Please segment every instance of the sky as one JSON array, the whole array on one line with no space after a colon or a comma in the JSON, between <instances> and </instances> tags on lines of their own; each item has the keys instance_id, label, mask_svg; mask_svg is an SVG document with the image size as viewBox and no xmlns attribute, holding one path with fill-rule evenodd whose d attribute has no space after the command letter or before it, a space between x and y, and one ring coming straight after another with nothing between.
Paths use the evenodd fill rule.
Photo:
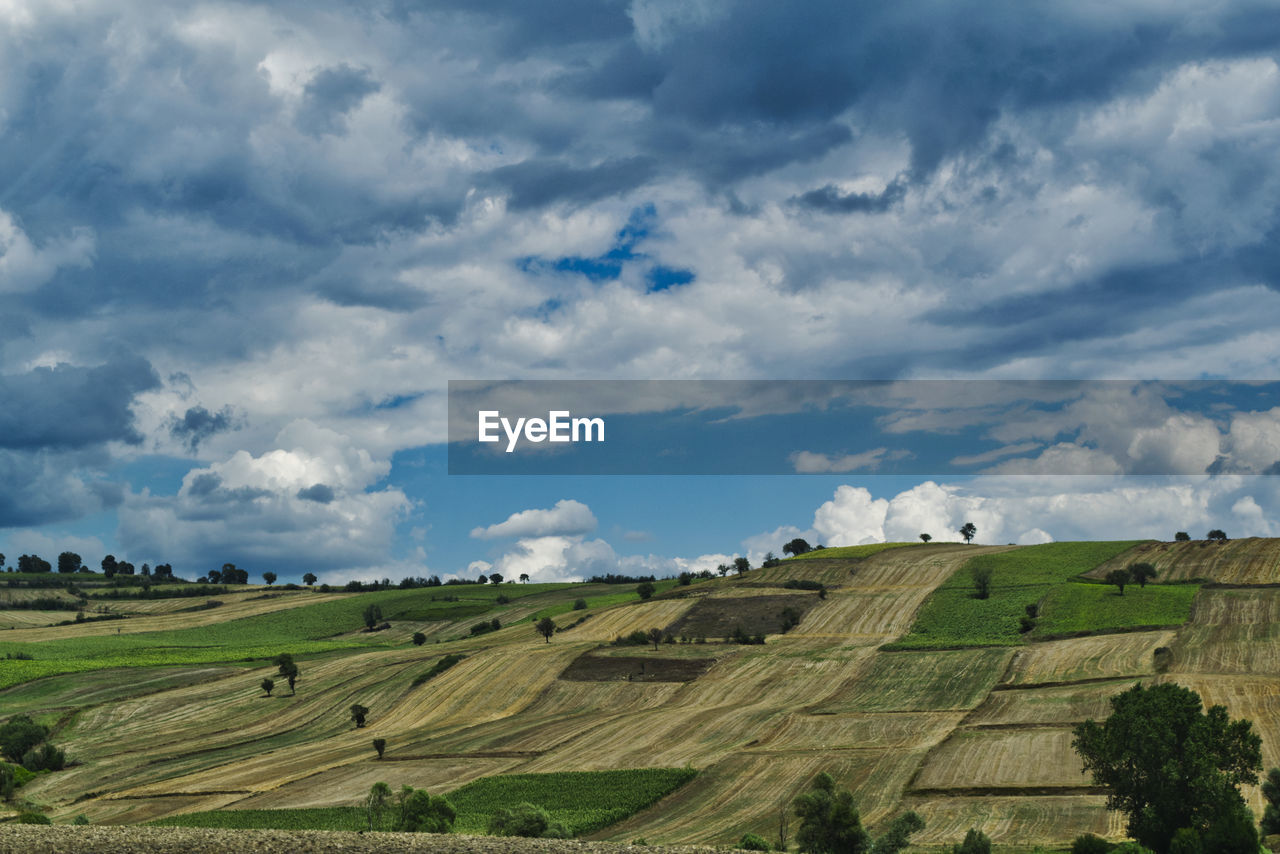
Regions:
<instances>
[{"instance_id":1,"label":"sky","mask_svg":"<svg viewBox=\"0 0 1280 854\"><path fill-rule=\"evenodd\" d=\"M310 570L328 581L495 572L555 581L608 571L664 574L777 550L794 535L832 545L931 536L948 541L969 520L984 543L1067 539L1279 534L1280 400L1264 382L1280 378L1280 10L1275 2L779 2L718 0L193 3L0 0L0 526L0 547L11 566L21 552L167 563L191 578L227 562L290 580ZM867 417L878 436L829 422L833 401L783 393L733 400L727 418L770 424L779 456L747 473L693 461L686 476L659 466L660 442L644 447L636 466L663 474L450 474L448 382L464 380L684 380L785 381L1091 381L1048 409L990 411L964 421L969 449L926 454L931 438L954 435L956 406L885 399ZM1224 399L1188 395L1178 382L1240 382ZM669 413L600 399L616 420ZM893 443L915 429L914 451Z\"/></svg>"}]
</instances>

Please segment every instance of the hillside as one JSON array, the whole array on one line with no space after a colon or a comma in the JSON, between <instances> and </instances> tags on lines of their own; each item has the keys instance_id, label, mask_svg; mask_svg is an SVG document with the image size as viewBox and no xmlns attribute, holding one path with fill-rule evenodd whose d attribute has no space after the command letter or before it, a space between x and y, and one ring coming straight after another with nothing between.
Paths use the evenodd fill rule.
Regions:
<instances>
[{"instance_id":1,"label":"hillside","mask_svg":"<svg viewBox=\"0 0 1280 854\"><path fill-rule=\"evenodd\" d=\"M217 597L223 605L189 612L148 602L112 604L133 616L106 622L4 631L0 653L23 652L34 660L0 661L0 706L50 724L75 765L31 782L20 791L61 823L83 813L92 823L134 823L209 811L355 807L378 780L444 792L492 775L692 767L698 776L647 808L591 834L591 839L727 845L749 831L776 839L780 810L823 769L854 790L865 821L875 826L910 807L928 822L916 841L927 846L955 843L973 826L1005 845L1062 845L1081 832L1122 836L1122 817L1107 813L1070 748L1071 725L1107 713L1107 698L1138 680L1178 681L1255 723L1267 766L1280 764L1280 587L1240 588L1244 584L1280 584L1280 540L1251 540L1217 546L1136 542L1000 547L931 544L789 560L771 568L682 586L663 581L655 598L642 602L630 586L504 584L354 594L258 590ZM1141 559L1158 565L1157 583L1118 595L1089 576ZM294 696L281 683L269 698L257 685L276 670L264 659L293 652L302 670ZM988 601L971 598L970 560L992 566L994 590ZM610 640L653 627L667 629L672 643L613 647ZM378 603L391 629L365 634L360 613ZM766 638L761 645L722 642L736 626ZM531 623L550 614L562 628L546 643ZM1041 610L1032 630L1019 632L1017 618L1033 602ZM368 726L356 730L347 711L354 702L369 707ZM463 659L427 681L419 679L447 654ZM782 634L782 611L799 614L799 624ZM472 627L496 618L502 628L472 635ZM1227 582L1231 588L1182 584L1191 578ZM375 737L388 742L383 760L370 747Z\"/></svg>"}]
</instances>

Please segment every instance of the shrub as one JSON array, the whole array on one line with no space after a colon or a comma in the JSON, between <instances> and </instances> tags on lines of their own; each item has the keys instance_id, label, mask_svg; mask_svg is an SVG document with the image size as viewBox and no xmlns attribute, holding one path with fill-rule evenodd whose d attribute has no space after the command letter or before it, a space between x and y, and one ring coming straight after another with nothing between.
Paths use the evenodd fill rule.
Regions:
<instances>
[{"instance_id":1,"label":"shrub","mask_svg":"<svg viewBox=\"0 0 1280 854\"><path fill-rule=\"evenodd\" d=\"M583 598L577 598L573 604L573 610L583 610L587 608L587 601Z\"/></svg>"},{"instance_id":2,"label":"shrub","mask_svg":"<svg viewBox=\"0 0 1280 854\"><path fill-rule=\"evenodd\" d=\"M972 827L966 834L963 841L952 848L952 854L991 854L991 840L982 832Z\"/></svg>"},{"instance_id":3,"label":"shrub","mask_svg":"<svg viewBox=\"0 0 1280 854\"><path fill-rule=\"evenodd\" d=\"M1113 845L1100 837L1087 833L1079 836L1075 839L1070 850L1072 854L1106 854L1112 849Z\"/></svg>"},{"instance_id":4,"label":"shrub","mask_svg":"<svg viewBox=\"0 0 1280 854\"><path fill-rule=\"evenodd\" d=\"M502 809L493 815L488 826L488 831L491 835L502 836L514 836L536 838L568 838L569 834L561 824L552 822L544 809L529 803L522 803L515 807Z\"/></svg>"},{"instance_id":5,"label":"shrub","mask_svg":"<svg viewBox=\"0 0 1280 854\"><path fill-rule=\"evenodd\" d=\"M34 721L28 715L17 715L8 719L4 725L0 727L0 753L11 761L21 763L23 756L41 742L48 735L48 729Z\"/></svg>"},{"instance_id":6,"label":"shrub","mask_svg":"<svg viewBox=\"0 0 1280 854\"><path fill-rule=\"evenodd\" d=\"M414 679L412 686L416 687L431 679L460 662L465 657L461 654L456 653L445 656L434 665L430 670Z\"/></svg>"},{"instance_id":7,"label":"shrub","mask_svg":"<svg viewBox=\"0 0 1280 854\"><path fill-rule=\"evenodd\" d=\"M642 600L646 600L652 597L656 589L654 584L646 581L638 585L636 589L636 592Z\"/></svg>"},{"instance_id":8,"label":"shrub","mask_svg":"<svg viewBox=\"0 0 1280 854\"><path fill-rule=\"evenodd\" d=\"M993 570L989 565L982 564L974 567L971 572L974 585L976 598L985 600L989 598L992 584Z\"/></svg>"},{"instance_id":9,"label":"shrub","mask_svg":"<svg viewBox=\"0 0 1280 854\"><path fill-rule=\"evenodd\" d=\"M396 830L410 832L446 833L451 830L457 814L451 803L442 796L432 796L424 789L416 790L405 784L397 797L398 812Z\"/></svg>"},{"instance_id":10,"label":"shrub","mask_svg":"<svg viewBox=\"0 0 1280 854\"><path fill-rule=\"evenodd\" d=\"M61 770L65 765L65 755L62 750L49 743L45 743L37 749L33 749L24 754L22 764L27 769L31 771L40 771L44 770L53 771Z\"/></svg>"},{"instance_id":11,"label":"shrub","mask_svg":"<svg viewBox=\"0 0 1280 854\"><path fill-rule=\"evenodd\" d=\"M427 638L425 634L419 631L414 633L412 637L412 641L417 647L425 644Z\"/></svg>"},{"instance_id":12,"label":"shrub","mask_svg":"<svg viewBox=\"0 0 1280 854\"><path fill-rule=\"evenodd\" d=\"M37 825L51 825L52 821L45 814L34 812L22 812L16 820L16 824Z\"/></svg>"},{"instance_id":13,"label":"shrub","mask_svg":"<svg viewBox=\"0 0 1280 854\"><path fill-rule=\"evenodd\" d=\"M765 839L758 835L753 833L745 833L736 847L742 850L757 851L767 851L771 850L771 846Z\"/></svg>"}]
</instances>

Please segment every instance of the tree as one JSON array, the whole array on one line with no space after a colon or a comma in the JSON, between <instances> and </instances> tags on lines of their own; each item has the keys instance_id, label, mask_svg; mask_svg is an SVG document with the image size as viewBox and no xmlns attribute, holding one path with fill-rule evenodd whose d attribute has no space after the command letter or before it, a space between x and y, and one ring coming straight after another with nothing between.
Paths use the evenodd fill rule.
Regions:
<instances>
[{"instance_id":1,"label":"tree","mask_svg":"<svg viewBox=\"0 0 1280 854\"><path fill-rule=\"evenodd\" d=\"M642 600L647 600L652 597L656 589L654 584L646 581L638 585L635 591Z\"/></svg>"},{"instance_id":2,"label":"tree","mask_svg":"<svg viewBox=\"0 0 1280 854\"><path fill-rule=\"evenodd\" d=\"M275 686L275 681L268 677L262 679L260 685L266 696L270 697L271 693Z\"/></svg>"},{"instance_id":3,"label":"tree","mask_svg":"<svg viewBox=\"0 0 1280 854\"><path fill-rule=\"evenodd\" d=\"M480 574L477 579L477 583L482 585L488 583L488 577L484 574Z\"/></svg>"},{"instance_id":4,"label":"tree","mask_svg":"<svg viewBox=\"0 0 1280 854\"><path fill-rule=\"evenodd\" d=\"M1220 542L1218 543L1226 542L1228 538L1225 532L1221 529L1213 529L1207 533L1206 538L1208 540Z\"/></svg>"},{"instance_id":5,"label":"tree","mask_svg":"<svg viewBox=\"0 0 1280 854\"><path fill-rule=\"evenodd\" d=\"M1127 814L1127 832L1140 843L1157 851L1167 851L1174 834L1181 828L1191 828L1205 843L1212 839L1228 847L1204 847L1222 854L1256 854L1258 845L1255 830L1250 849L1246 833L1239 828L1240 816L1248 812L1237 786L1256 783L1261 765L1261 740L1248 720L1231 721L1224 706L1212 706L1205 713L1197 693L1171 682L1146 688L1139 684L1111 699L1112 714L1102 725L1090 719L1074 728L1073 744L1095 784L1109 789L1107 807ZM1247 838L1241 847L1237 837L1241 833Z\"/></svg>"},{"instance_id":6,"label":"tree","mask_svg":"<svg viewBox=\"0 0 1280 854\"><path fill-rule=\"evenodd\" d=\"M911 835L924 829L926 821L913 811L908 812L896 817L882 836L878 837L872 846L870 854L897 854L908 846Z\"/></svg>"},{"instance_id":7,"label":"tree","mask_svg":"<svg viewBox=\"0 0 1280 854\"><path fill-rule=\"evenodd\" d=\"M787 543L782 547L782 551L786 554L797 556L807 553L811 551L811 547L807 541L802 538L797 537Z\"/></svg>"},{"instance_id":8,"label":"tree","mask_svg":"<svg viewBox=\"0 0 1280 854\"><path fill-rule=\"evenodd\" d=\"M369 708L357 703L351 706L350 709L352 719L355 723L357 728L364 728L366 718L369 712Z\"/></svg>"},{"instance_id":9,"label":"tree","mask_svg":"<svg viewBox=\"0 0 1280 854\"><path fill-rule=\"evenodd\" d=\"M808 792L802 794L795 799L793 806L800 823L795 836L803 854L865 854L871 840L862 825L851 791L843 790L837 792L832 776L824 772L817 776Z\"/></svg>"},{"instance_id":10,"label":"tree","mask_svg":"<svg viewBox=\"0 0 1280 854\"><path fill-rule=\"evenodd\" d=\"M738 557L734 559L733 566L734 569L739 575L744 574L750 570L750 562L748 558L744 557Z\"/></svg>"},{"instance_id":11,"label":"tree","mask_svg":"<svg viewBox=\"0 0 1280 854\"><path fill-rule=\"evenodd\" d=\"M1144 562L1130 564L1127 568L1131 579L1139 584L1140 588L1144 588L1147 581L1157 577L1157 572L1155 568L1152 564Z\"/></svg>"},{"instance_id":12,"label":"tree","mask_svg":"<svg viewBox=\"0 0 1280 854\"><path fill-rule=\"evenodd\" d=\"M952 854L991 854L992 848L991 840L983 833L975 828L970 828L962 842L952 848Z\"/></svg>"},{"instance_id":13,"label":"tree","mask_svg":"<svg viewBox=\"0 0 1280 854\"><path fill-rule=\"evenodd\" d=\"M992 567L986 564L979 564L972 567L971 572L972 577L975 588L975 597L979 599L985 599L989 598L992 584L993 572Z\"/></svg>"},{"instance_id":14,"label":"tree","mask_svg":"<svg viewBox=\"0 0 1280 854\"><path fill-rule=\"evenodd\" d=\"M45 739L49 731L46 727L35 722L28 715L15 715L7 720L0 728L0 754L12 762L21 764L24 756Z\"/></svg>"},{"instance_id":15,"label":"tree","mask_svg":"<svg viewBox=\"0 0 1280 854\"><path fill-rule=\"evenodd\" d=\"M381 760L385 751L386 745L386 739L381 737L373 739L372 744L377 754L378 759Z\"/></svg>"},{"instance_id":16,"label":"tree","mask_svg":"<svg viewBox=\"0 0 1280 854\"><path fill-rule=\"evenodd\" d=\"M1174 540L1177 542L1186 542L1190 541L1190 537L1188 533L1184 531L1177 531L1174 536Z\"/></svg>"},{"instance_id":17,"label":"tree","mask_svg":"<svg viewBox=\"0 0 1280 854\"><path fill-rule=\"evenodd\" d=\"M380 606L375 603L367 606L363 612L363 619L366 627L371 629L384 619Z\"/></svg>"},{"instance_id":18,"label":"tree","mask_svg":"<svg viewBox=\"0 0 1280 854\"><path fill-rule=\"evenodd\" d=\"M412 637L412 642L417 646L422 646L426 641L426 635L420 631L414 633Z\"/></svg>"},{"instance_id":19,"label":"tree","mask_svg":"<svg viewBox=\"0 0 1280 854\"><path fill-rule=\"evenodd\" d=\"M82 563L81 556L73 552L65 551L59 554L57 564L59 573L68 574L77 572L81 569Z\"/></svg>"},{"instance_id":20,"label":"tree","mask_svg":"<svg viewBox=\"0 0 1280 854\"><path fill-rule=\"evenodd\" d=\"M730 568L728 565L722 563L717 566L717 571L721 577L724 577L728 572Z\"/></svg>"},{"instance_id":21,"label":"tree","mask_svg":"<svg viewBox=\"0 0 1280 854\"><path fill-rule=\"evenodd\" d=\"M276 657L273 661L277 666L279 675L287 679L291 695L295 694L295 684L299 674L299 669L293 659L292 655L288 653L282 653Z\"/></svg>"},{"instance_id":22,"label":"tree","mask_svg":"<svg viewBox=\"0 0 1280 854\"><path fill-rule=\"evenodd\" d=\"M504 578L501 574L497 573L492 573L489 577L489 582L495 585L499 585L503 582Z\"/></svg>"},{"instance_id":23,"label":"tree","mask_svg":"<svg viewBox=\"0 0 1280 854\"><path fill-rule=\"evenodd\" d=\"M518 580L522 583L528 583L531 577L526 573L521 573Z\"/></svg>"},{"instance_id":24,"label":"tree","mask_svg":"<svg viewBox=\"0 0 1280 854\"><path fill-rule=\"evenodd\" d=\"M928 533L921 533L919 536L922 542L926 544L930 542L932 538Z\"/></svg>"},{"instance_id":25,"label":"tree","mask_svg":"<svg viewBox=\"0 0 1280 854\"><path fill-rule=\"evenodd\" d=\"M537 622L535 628L544 638L548 644L551 637L556 631L556 625L550 616L545 616Z\"/></svg>"},{"instance_id":26,"label":"tree","mask_svg":"<svg viewBox=\"0 0 1280 854\"><path fill-rule=\"evenodd\" d=\"M654 650L657 651L663 636L662 629L655 627L649 629L646 633L647 640L654 645Z\"/></svg>"},{"instance_id":27,"label":"tree","mask_svg":"<svg viewBox=\"0 0 1280 854\"><path fill-rule=\"evenodd\" d=\"M414 789L410 786L404 785L397 796L398 816L396 830L410 832L446 833L450 831L456 818L456 811L447 799L440 796L432 796L424 789Z\"/></svg>"},{"instance_id":28,"label":"tree","mask_svg":"<svg viewBox=\"0 0 1280 854\"><path fill-rule=\"evenodd\" d=\"M1267 803L1261 823L1261 830L1264 835L1280 834L1280 768L1273 768L1269 770L1261 788L1263 796Z\"/></svg>"},{"instance_id":29,"label":"tree","mask_svg":"<svg viewBox=\"0 0 1280 854\"><path fill-rule=\"evenodd\" d=\"M391 795L391 788L384 782L379 781L374 783L365 801L368 823L368 828L371 832L382 823L382 815L388 805ZM381 750L378 757L381 758Z\"/></svg>"},{"instance_id":30,"label":"tree","mask_svg":"<svg viewBox=\"0 0 1280 854\"><path fill-rule=\"evenodd\" d=\"M303 580L306 585L310 587L314 585L318 579L314 573L308 572L303 575Z\"/></svg>"},{"instance_id":31,"label":"tree","mask_svg":"<svg viewBox=\"0 0 1280 854\"><path fill-rule=\"evenodd\" d=\"M274 584L278 577L276 573L271 571L264 571L262 576L267 585L270 586Z\"/></svg>"},{"instance_id":32,"label":"tree","mask_svg":"<svg viewBox=\"0 0 1280 854\"><path fill-rule=\"evenodd\" d=\"M958 532L968 545L972 540L976 536L977 530L976 526L971 522L966 521Z\"/></svg>"},{"instance_id":33,"label":"tree","mask_svg":"<svg viewBox=\"0 0 1280 854\"><path fill-rule=\"evenodd\" d=\"M109 554L102 559L100 565L104 576L109 579L115 575L117 561L113 555Z\"/></svg>"},{"instance_id":34,"label":"tree","mask_svg":"<svg viewBox=\"0 0 1280 854\"><path fill-rule=\"evenodd\" d=\"M1117 587L1120 595L1124 595L1124 588L1132 579L1129 570L1121 568L1109 571L1105 577L1106 583Z\"/></svg>"},{"instance_id":35,"label":"tree","mask_svg":"<svg viewBox=\"0 0 1280 854\"><path fill-rule=\"evenodd\" d=\"M24 573L48 573L52 571L52 565L47 561L41 558L37 555L29 555L23 554L18 559L18 571Z\"/></svg>"},{"instance_id":36,"label":"tree","mask_svg":"<svg viewBox=\"0 0 1280 854\"><path fill-rule=\"evenodd\" d=\"M501 809L491 817L487 830L490 835L501 836L513 836L535 838L567 838L569 834L563 825L551 821L546 811L540 807L529 803L521 803L515 807Z\"/></svg>"}]
</instances>

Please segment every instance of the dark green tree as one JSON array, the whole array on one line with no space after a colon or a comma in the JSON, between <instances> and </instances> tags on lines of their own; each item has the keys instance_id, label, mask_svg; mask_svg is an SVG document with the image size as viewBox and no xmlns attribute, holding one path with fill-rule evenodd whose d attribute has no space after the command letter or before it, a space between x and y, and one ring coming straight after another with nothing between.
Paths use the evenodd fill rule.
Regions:
<instances>
[{"instance_id":1,"label":"dark green tree","mask_svg":"<svg viewBox=\"0 0 1280 854\"><path fill-rule=\"evenodd\" d=\"M1145 588L1146 582L1157 577L1157 571L1152 564L1144 562L1140 562L1129 565L1127 569L1130 575L1131 579L1139 584L1140 588Z\"/></svg>"},{"instance_id":2,"label":"dark green tree","mask_svg":"<svg viewBox=\"0 0 1280 854\"><path fill-rule=\"evenodd\" d=\"M549 616L545 616L537 622L535 628L544 638L548 644L551 637L556 631L556 625L553 619Z\"/></svg>"},{"instance_id":3,"label":"dark green tree","mask_svg":"<svg viewBox=\"0 0 1280 854\"><path fill-rule=\"evenodd\" d=\"M797 537L787 543L782 547L782 551L786 554L796 556L807 553L812 550L810 544L802 538Z\"/></svg>"},{"instance_id":4,"label":"dark green tree","mask_svg":"<svg viewBox=\"0 0 1280 854\"><path fill-rule=\"evenodd\" d=\"M971 522L966 522L959 530L958 532L966 542L966 544L971 543L972 539L976 536L977 530L976 526Z\"/></svg>"},{"instance_id":5,"label":"dark green tree","mask_svg":"<svg viewBox=\"0 0 1280 854\"><path fill-rule=\"evenodd\" d=\"M299 674L299 669L293 659L292 655L287 653L282 653L276 657L273 661L277 666L278 670L278 674L286 679L292 696L295 692L295 684Z\"/></svg>"},{"instance_id":6,"label":"dark green tree","mask_svg":"<svg viewBox=\"0 0 1280 854\"><path fill-rule=\"evenodd\" d=\"M982 832L974 828L970 828L966 834L962 842L951 848L952 854L991 854L992 848L991 840Z\"/></svg>"},{"instance_id":7,"label":"dark green tree","mask_svg":"<svg viewBox=\"0 0 1280 854\"><path fill-rule=\"evenodd\" d=\"M419 631L414 633L412 637L412 641L417 647L425 644L427 638L423 632Z\"/></svg>"},{"instance_id":8,"label":"dark green tree","mask_svg":"<svg viewBox=\"0 0 1280 854\"><path fill-rule=\"evenodd\" d=\"M78 572L82 566L82 561L81 556L73 552L65 551L59 554L57 565L59 573L69 574Z\"/></svg>"},{"instance_id":9,"label":"dark green tree","mask_svg":"<svg viewBox=\"0 0 1280 854\"><path fill-rule=\"evenodd\" d=\"M652 597L656 589L653 583L646 581L638 585L636 589L636 592L642 600L646 600Z\"/></svg>"},{"instance_id":10,"label":"dark green tree","mask_svg":"<svg viewBox=\"0 0 1280 854\"><path fill-rule=\"evenodd\" d=\"M388 805L391 795L391 788L384 782L379 781L373 784L370 791L365 800L368 824L368 828L371 832L382 825L382 816ZM378 755L381 759L381 751Z\"/></svg>"},{"instance_id":11,"label":"dark green tree","mask_svg":"<svg viewBox=\"0 0 1280 854\"><path fill-rule=\"evenodd\" d=\"M381 760L385 751L386 745L386 738L373 738L372 744L377 754L379 760Z\"/></svg>"},{"instance_id":12,"label":"dark green tree","mask_svg":"<svg viewBox=\"0 0 1280 854\"><path fill-rule=\"evenodd\" d=\"M663 636L662 629L655 627L647 630L646 635L647 640L654 645L654 650L657 651L662 640Z\"/></svg>"},{"instance_id":13,"label":"dark green tree","mask_svg":"<svg viewBox=\"0 0 1280 854\"><path fill-rule=\"evenodd\" d=\"M412 832L445 833L450 831L456 818L456 811L447 799L441 796L432 796L424 789L414 789L410 786L404 785L397 797L398 813L396 827L397 831Z\"/></svg>"},{"instance_id":14,"label":"dark green tree","mask_svg":"<svg viewBox=\"0 0 1280 854\"><path fill-rule=\"evenodd\" d=\"M303 581L307 586L311 586L315 584L318 579L314 573L308 572L303 575Z\"/></svg>"},{"instance_id":15,"label":"dark green tree","mask_svg":"<svg viewBox=\"0 0 1280 854\"><path fill-rule=\"evenodd\" d=\"M870 837L863 827L851 792L844 790L837 791L832 777L823 771L814 781L809 791L797 797L792 807L800 821L796 836L800 851L806 854L865 854L870 846Z\"/></svg>"},{"instance_id":16,"label":"dark green tree","mask_svg":"<svg viewBox=\"0 0 1280 854\"><path fill-rule=\"evenodd\" d=\"M1106 574L1105 579L1106 583L1117 587L1120 595L1123 595L1125 586L1132 580L1130 573L1127 569L1119 568L1110 571Z\"/></svg>"},{"instance_id":17,"label":"dark green tree","mask_svg":"<svg viewBox=\"0 0 1280 854\"><path fill-rule=\"evenodd\" d=\"M383 617L381 609L379 605L375 603L367 606L363 612L363 619L367 628L372 628L382 621Z\"/></svg>"},{"instance_id":18,"label":"dark green tree","mask_svg":"<svg viewBox=\"0 0 1280 854\"><path fill-rule=\"evenodd\" d=\"M739 575L744 574L750 570L750 562L748 558L740 556L734 559L733 568Z\"/></svg>"},{"instance_id":19,"label":"dark green tree","mask_svg":"<svg viewBox=\"0 0 1280 854\"><path fill-rule=\"evenodd\" d=\"M109 554L102 559L100 565L104 576L109 579L114 577L116 573L117 563L116 559L113 555Z\"/></svg>"},{"instance_id":20,"label":"dark green tree","mask_svg":"<svg viewBox=\"0 0 1280 854\"><path fill-rule=\"evenodd\" d=\"M1264 835L1280 834L1280 768L1273 767L1267 773L1266 778L1262 783L1261 789L1266 805L1261 823L1261 830Z\"/></svg>"},{"instance_id":21,"label":"dark green tree","mask_svg":"<svg viewBox=\"0 0 1280 854\"><path fill-rule=\"evenodd\" d=\"M886 832L876 839L872 846L870 854L897 854L908 846L911 835L924 829L926 821L913 811L910 811L893 819Z\"/></svg>"},{"instance_id":22,"label":"dark green tree","mask_svg":"<svg viewBox=\"0 0 1280 854\"><path fill-rule=\"evenodd\" d=\"M989 598L992 586L993 570L989 565L983 564L978 564L972 568L971 573L974 585L976 598L981 599L985 599Z\"/></svg>"},{"instance_id":23,"label":"dark green tree","mask_svg":"<svg viewBox=\"0 0 1280 854\"><path fill-rule=\"evenodd\" d=\"M1226 542L1229 539L1226 534L1222 529L1213 529L1208 532L1206 536L1207 540L1222 542Z\"/></svg>"},{"instance_id":24,"label":"dark green tree","mask_svg":"<svg viewBox=\"0 0 1280 854\"><path fill-rule=\"evenodd\" d=\"M264 571L262 576L267 585L270 586L274 584L278 577L276 573L271 571Z\"/></svg>"},{"instance_id":25,"label":"dark green tree","mask_svg":"<svg viewBox=\"0 0 1280 854\"><path fill-rule=\"evenodd\" d=\"M260 686L267 696L270 697L271 693L275 686L275 682L271 678L267 677L262 679Z\"/></svg>"},{"instance_id":26,"label":"dark green tree","mask_svg":"<svg viewBox=\"0 0 1280 854\"><path fill-rule=\"evenodd\" d=\"M922 542L926 544L930 542L932 538L928 533L921 533L919 536Z\"/></svg>"},{"instance_id":27,"label":"dark green tree","mask_svg":"<svg viewBox=\"0 0 1280 854\"><path fill-rule=\"evenodd\" d=\"M37 723L26 715L15 715L0 726L0 754L10 761L21 764L24 755L43 741L50 731L44 726Z\"/></svg>"},{"instance_id":28,"label":"dark green tree","mask_svg":"<svg viewBox=\"0 0 1280 854\"><path fill-rule=\"evenodd\" d=\"M491 573L489 576L489 582L494 585L499 585L503 582L504 578L501 574L497 573Z\"/></svg>"},{"instance_id":29,"label":"dark green tree","mask_svg":"<svg viewBox=\"0 0 1280 854\"><path fill-rule=\"evenodd\" d=\"M1111 699L1112 714L1102 725L1090 719L1074 728L1073 744L1095 784L1109 789L1107 806L1128 816L1127 832L1140 843L1157 851L1168 851L1173 835L1181 828L1191 828L1215 854L1257 854L1256 831L1250 819L1245 830L1240 822L1248 813L1238 786L1256 783L1261 765L1261 741L1248 720L1231 721L1224 706L1212 706L1205 712L1197 693L1172 683L1146 688L1139 684Z\"/></svg>"},{"instance_id":30,"label":"dark green tree","mask_svg":"<svg viewBox=\"0 0 1280 854\"><path fill-rule=\"evenodd\" d=\"M1190 537L1188 533L1184 531L1179 531L1175 533L1174 540L1177 542L1186 542L1190 541Z\"/></svg>"},{"instance_id":31,"label":"dark green tree","mask_svg":"<svg viewBox=\"0 0 1280 854\"><path fill-rule=\"evenodd\" d=\"M370 710L357 702L350 707L350 711L352 719L355 723L357 728L361 728L365 726L366 718Z\"/></svg>"}]
</instances>

